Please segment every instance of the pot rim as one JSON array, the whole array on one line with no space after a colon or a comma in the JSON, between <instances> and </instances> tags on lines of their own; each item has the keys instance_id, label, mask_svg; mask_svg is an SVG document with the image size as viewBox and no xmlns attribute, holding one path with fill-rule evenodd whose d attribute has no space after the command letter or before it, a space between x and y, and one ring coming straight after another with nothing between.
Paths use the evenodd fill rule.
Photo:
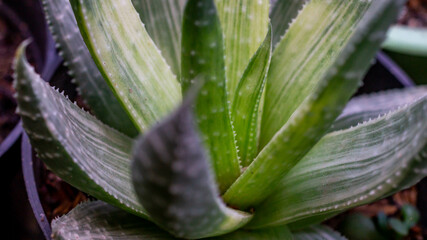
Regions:
<instances>
[{"instance_id":1,"label":"pot rim","mask_svg":"<svg viewBox=\"0 0 427 240\"><path fill-rule=\"evenodd\" d=\"M387 33L387 37L382 46L383 49L404 54L416 56L427 57L427 28L419 28L411 27L400 25L396 25L391 27Z\"/></svg>"}]
</instances>

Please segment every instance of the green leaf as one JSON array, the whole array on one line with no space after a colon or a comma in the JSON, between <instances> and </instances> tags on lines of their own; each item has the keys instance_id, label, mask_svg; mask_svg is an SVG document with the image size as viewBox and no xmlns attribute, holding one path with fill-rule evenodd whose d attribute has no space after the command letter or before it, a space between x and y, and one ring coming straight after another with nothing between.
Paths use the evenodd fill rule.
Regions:
<instances>
[{"instance_id":1,"label":"green leaf","mask_svg":"<svg viewBox=\"0 0 427 240\"><path fill-rule=\"evenodd\" d=\"M173 72L178 76L180 72L180 58L181 54L180 50L181 46L181 32L182 14L186 0L154 0L132 0L134 6L144 24L147 31L157 46L161 51L167 62L171 67Z\"/></svg>"},{"instance_id":2,"label":"green leaf","mask_svg":"<svg viewBox=\"0 0 427 240\"><path fill-rule=\"evenodd\" d=\"M267 81L265 105L263 113L262 126L260 143L263 148L273 137L291 118L297 110L302 108L307 97L314 95L318 86L323 84L325 74L332 69L337 69L337 60L342 52L348 51L355 45L350 39L358 38L361 32L369 33L371 31L378 37L373 45L377 45L379 40L383 40L383 32L388 26L390 20L379 20L385 23L383 28L368 31L364 30L362 24L366 26L370 22L362 19L378 19L373 17L375 6L381 4L387 5L394 1L387 0L379 2L375 1L353 0L346 1L332 0L327 4L322 0L312 0L307 4L289 28L286 34L276 47L273 53ZM371 58L366 58L365 62L359 64L367 65Z\"/></svg>"},{"instance_id":3,"label":"green leaf","mask_svg":"<svg viewBox=\"0 0 427 240\"><path fill-rule=\"evenodd\" d=\"M411 228L416 225L420 218L420 214L417 209L417 208L409 204L406 204L402 206L401 211L405 225L409 228Z\"/></svg>"},{"instance_id":4,"label":"green leaf","mask_svg":"<svg viewBox=\"0 0 427 240\"><path fill-rule=\"evenodd\" d=\"M273 30L273 46L280 42L281 39L285 34L292 22L297 16L303 7L309 0L279 0L273 5L270 13L270 17Z\"/></svg>"},{"instance_id":5,"label":"green leaf","mask_svg":"<svg viewBox=\"0 0 427 240\"><path fill-rule=\"evenodd\" d=\"M390 218L388 221L390 228L394 230L399 236L407 236L409 232L409 229L403 222L396 218Z\"/></svg>"},{"instance_id":6,"label":"green leaf","mask_svg":"<svg viewBox=\"0 0 427 240\"><path fill-rule=\"evenodd\" d=\"M235 143L233 127L231 123L230 108L227 101L226 82L224 67L224 61L222 33L213 0L189 0L184 13L182 48L182 77L181 81L184 93L193 85L201 86L200 93L196 100L196 117L198 121L198 127L202 134L204 143L208 150L212 166L215 172L217 182L222 193L229 187L240 174L240 167Z\"/></svg>"},{"instance_id":7,"label":"green leaf","mask_svg":"<svg viewBox=\"0 0 427 240\"><path fill-rule=\"evenodd\" d=\"M121 103L128 112L132 120L142 133L172 110L181 100L180 86L175 77L141 22L130 0L123 0L119 1L113 0L94 1L70 0L81 32L96 64Z\"/></svg>"},{"instance_id":8,"label":"green leaf","mask_svg":"<svg viewBox=\"0 0 427 240\"><path fill-rule=\"evenodd\" d=\"M138 132L126 112L116 98L108 85L104 80L86 47L77 25L71 6L68 0L43 0L46 17L55 40L60 49L60 54L65 60L64 64L70 69L69 73L74 77L74 81L78 86L77 90L89 106L96 117L108 125L130 136L136 136Z\"/></svg>"},{"instance_id":9,"label":"green leaf","mask_svg":"<svg viewBox=\"0 0 427 240\"><path fill-rule=\"evenodd\" d=\"M53 89L36 74L25 58L25 47L27 43L24 43L18 50L14 66L15 72L15 88L17 93L18 111L22 118L24 128L29 136L32 144L38 155L50 169L62 179L79 189L91 195L142 217L149 218L139 202L132 186L130 168L132 139L103 124L90 114L85 112L62 95Z\"/></svg>"},{"instance_id":10,"label":"green leaf","mask_svg":"<svg viewBox=\"0 0 427 240\"><path fill-rule=\"evenodd\" d=\"M367 94L353 98L349 101L341 114L331 126L330 132L334 131L343 130L349 128L378 117L392 111L394 111L400 107L412 103L425 95L425 87L411 87L409 88L388 90L376 93Z\"/></svg>"},{"instance_id":11,"label":"green leaf","mask_svg":"<svg viewBox=\"0 0 427 240\"><path fill-rule=\"evenodd\" d=\"M360 213L349 213L342 221L338 227L338 231L346 237L352 240L385 240L385 238L378 232L374 223L372 219Z\"/></svg>"},{"instance_id":12,"label":"green leaf","mask_svg":"<svg viewBox=\"0 0 427 240\"><path fill-rule=\"evenodd\" d=\"M427 87L420 87L415 90L405 90L413 93L413 99L410 103L402 96L402 105L387 106L378 118L350 128L329 133L321 139L290 173L282 179L279 186L269 198L256 209L254 218L251 222L249 228L259 228L287 224L298 220L314 218L319 215L332 214L382 198L402 189L407 176L413 177L415 171L425 171L412 166L418 161L415 157L427 144ZM359 109L361 115L367 115L361 109L363 105L356 104L366 103L366 99L370 99L370 105L377 106L376 102L384 102L384 99L392 99L391 93L355 98L350 106L351 109ZM405 97L405 93L393 92L395 104L401 95ZM418 181L427 175L427 170L422 174L417 175Z\"/></svg>"},{"instance_id":13,"label":"green leaf","mask_svg":"<svg viewBox=\"0 0 427 240\"><path fill-rule=\"evenodd\" d=\"M262 108L260 104L263 92L271 56L271 28L270 28L264 41L252 58L243 75L237 87L232 107L232 118L235 128L237 145L239 149L238 153L243 167L248 166L256 156L258 147L258 140L260 128L260 123L259 119Z\"/></svg>"},{"instance_id":14,"label":"green leaf","mask_svg":"<svg viewBox=\"0 0 427 240\"><path fill-rule=\"evenodd\" d=\"M217 190L202 143L198 135L191 111L192 102L188 101L173 114L145 135L136 143L132 171L135 189L142 204L156 223L176 237L195 239L219 235L236 230L247 223L252 218L250 214L228 208L222 201Z\"/></svg>"},{"instance_id":15,"label":"green leaf","mask_svg":"<svg viewBox=\"0 0 427 240\"><path fill-rule=\"evenodd\" d=\"M225 55L225 62L227 78L227 84L228 100L233 102L237 86L244 73L246 67L249 63L251 58L255 53L259 47L267 33L269 22L269 0L215 0L224 35Z\"/></svg>"},{"instance_id":16,"label":"green leaf","mask_svg":"<svg viewBox=\"0 0 427 240\"><path fill-rule=\"evenodd\" d=\"M65 215L52 221L52 235L54 239L63 240L73 240L77 239L82 240L107 239L116 240L135 240L139 239L144 240L148 239L153 240L169 240L176 239L165 231L157 227L155 224L132 215L126 212L100 201L82 203Z\"/></svg>"},{"instance_id":17,"label":"green leaf","mask_svg":"<svg viewBox=\"0 0 427 240\"><path fill-rule=\"evenodd\" d=\"M347 20L355 17L363 19L350 29L355 28L351 37L341 49L339 56L334 58L334 62L326 73L320 77L310 94L297 87L291 95L297 93L298 97L305 96L298 109L268 144L264 148L248 168L225 193L224 199L227 203L242 209L257 205L266 198L272 192L277 181L289 172L327 131L332 123L342 110L345 104L358 87L361 78L367 69L384 36L385 30L396 18L398 11L403 4L403 0L368 1L352 0L350 1L332 1L326 8L336 14L345 14L349 17L342 20L344 25ZM313 0L307 6L295 22L293 26L297 26L312 18L319 20L318 14L324 11L326 5L321 1ZM280 46L274 51L268 77L264 112L270 107L267 101L276 95L267 89L281 89L270 82L272 76L283 82L283 78L271 73L277 70L278 65L275 66L276 70L272 70L274 64L282 63L274 54L281 51ZM352 9L351 13L342 10L342 4ZM302 78L290 85L299 85L304 82ZM320 39L327 42L332 37L327 35ZM268 111L279 113L281 112L277 107ZM304 74L311 72L311 69L305 69ZM275 102L285 102L276 98ZM333 50L332 45L325 48ZM285 69L285 65L281 64L280 68ZM292 26L288 33L292 35ZM304 27L300 32L305 32ZM346 30L339 28L341 32ZM284 42L279 45L286 45ZM366 8L366 11L360 11Z\"/></svg>"},{"instance_id":18,"label":"green leaf","mask_svg":"<svg viewBox=\"0 0 427 240\"><path fill-rule=\"evenodd\" d=\"M346 238L342 236L337 232L326 226L322 225L316 225L305 229L304 230L293 233L294 240L323 240L327 239L340 240L346 240Z\"/></svg>"},{"instance_id":19,"label":"green leaf","mask_svg":"<svg viewBox=\"0 0 427 240\"><path fill-rule=\"evenodd\" d=\"M103 239L107 238L113 240L144 240L148 239L153 240L171 240L175 238L152 223L136 217L100 201L97 201L80 204L66 215L52 221L53 235L53 239L70 240L75 240L77 235L79 240L84 240ZM283 240L292 239L292 235L284 225L278 228L265 229L256 231L245 230L241 230L219 237L207 238L211 240L262 240L266 239L273 240Z\"/></svg>"}]
</instances>

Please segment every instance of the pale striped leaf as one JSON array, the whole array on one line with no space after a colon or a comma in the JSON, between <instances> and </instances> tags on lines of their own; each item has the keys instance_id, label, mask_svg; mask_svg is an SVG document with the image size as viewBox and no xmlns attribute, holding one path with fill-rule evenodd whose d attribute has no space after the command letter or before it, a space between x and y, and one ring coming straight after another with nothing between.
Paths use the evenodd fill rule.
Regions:
<instances>
[{"instance_id":1,"label":"pale striped leaf","mask_svg":"<svg viewBox=\"0 0 427 240\"><path fill-rule=\"evenodd\" d=\"M280 185L268 199L258 207L250 227L257 228L287 224L301 219L310 220L318 215L333 214L357 206L371 202L388 195L418 181L427 175L425 166L427 159L419 158L419 152L424 155L427 144L427 87L421 87L414 89L409 89L402 93L398 92L393 92L357 98L352 101L343 116L357 115L365 117L381 115L379 117L359 125L342 130L332 132L323 137L293 170L280 181ZM367 105L367 111L360 110ZM425 168L418 168L422 162Z\"/></svg>"},{"instance_id":2,"label":"pale striped leaf","mask_svg":"<svg viewBox=\"0 0 427 240\"><path fill-rule=\"evenodd\" d=\"M105 125L72 103L61 94L53 89L37 75L25 59L25 44L19 48L15 64L15 88L17 92L18 112L22 118L24 128L30 138L32 144L38 155L50 169L62 179L79 189L99 199L103 200L137 215L147 218L147 214L139 202L132 186L130 168L132 139Z\"/></svg>"},{"instance_id":3,"label":"pale striped leaf","mask_svg":"<svg viewBox=\"0 0 427 240\"><path fill-rule=\"evenodd\" d=\"M77 235L79 240L107 239L116 240L170 240L177 239L155 225L147 221L138 218L111 206L102 202L96 201L97 202L82 203L66 215L54 220L52 224L53 228L53 239L74 240ZM223 236L208 238L210 240L263 240L267 239L272 240L293 240L291 232L284 226L276 228L272 228L255 231L245 230L240 230Z\"/></svg>"},{"instance_id":4,"label":"pale striped leaf","mask_svg":"<svg viewBox=\"0 0 427 240\"><path fill-rule=\"evenodd\" d=\"M346 238L340 234L341 233L336 232L329 227L322 225L316 225L307 228L303 230L296 232L295 231L292 235L294 240L346 240Z\"/></svg>"},{"instance_id":5,"label":"pale striped leaf","mask_svg":"<svg viewBox=\"0 0 427 240\"><path fill-rule=\"evenodd\" d=\"M296 18L303 6L309 0L279 0L273 5L270 13L270 17L273 31L273 48L278 43L285 34L293 20Z\"/></svg>"},{"instance_id":6,"label":"pale striped leaf","mask_svg":"<svg viewBox=\"0 0 427 240\"><path fill-rule=\"evenodd\" d=\"M292 169L328 130L335 119L344 108L345 104L357 88L363 75L369 66L370 62L384 37L385 31L390 24L396 19L399 9L403 4L403 0L366 1L353 0L349 1L332 1L326 8L332 7L334 11L329 14L349 14L357 19L364 18L356 23L356 29L341 51L338 57L334 58L334 62L326 73L320 76L316 84L310 94L297 88L293 88L295 93L304 98L298 109L268 144L260 153L248 168L225 193L224 198L226 202L241 209L245 209L249 207L255 207L266 198L275 189L270 185L274 184ZM306 7L293 26L298 26L298 22L304 22L308 19L314 18L318 20L318 11L322 12L325 7L321 1L313 0ZM267 99L275 95L268 91L270 78L267 78L266 101L264 112L268 109ZM349 13L340 8L342 4L354 9ZM270 71L273 65L282 61L275 59L273 54ZM332 36L326 35L318 40L328 42L328 40ZM305 81L299 78L297 85ZM280 113L277 108L271 111ZM280 45L274 52L280 51ZM283 102L276 98L276 103ZM284 65L280 65L281 69L285 69ZM312 71L307 69L304 74ZM275 88L273 83L269 88ZM353 7L359 7L358 11ZM321 68L329 65L325 64Z\"/></svg>"},{"instance_id":7,"label":"pale striped leaf","mask_svg":"<svg viewBox=\"0 0 427 240\"><path fill-rule=\"evenodd\" d=\"M316 91L316 86L321 85L322 78L329 68L336 68L336 61L339 55L349 44L351 36L360 34L355 32L358 26L373 4L384 4L388 1L375 1L353 0L345 1L333 0L327 5L324 0L311 0L304 8L290 27L283 39L277 45L273 53L269 72L267 80L265 104L262 121L260 144L263 148L272 138L290 119L297 109L301 108L305 99ZM385 31L384 28L377 31Z\"/></svg>"},{"instance_id":8,"label":"pale striped leaf","mask_svg":"<svg viewBox=\"0 0 427 240\"><path fill-rule=\"evenodd\" d=\"M232 118L236 135L236 141L239 151L238 153L241 160L241 165L244 167L248 166L256 156L258 148L258 140L260 128L260 115L262 112L262 104L260 105L264 88L267 73L271 57L271 29L270 27L264 41L252 58L245 71L242 78L238 84L234 98L232 109Z\"/></svg>"},{"instance_id":9,"label":"pale striped leaf","mask_svg":"<svg viewBox=\"0 0 427 240\"><path fill-rule=\"evenodd\" d=\"M233 101L237 86L251 58L256 51L266 35L268 30L269 19L268 15L269 11L269 0L215 0L224 35L225 55L225 61L227 80L227 89L229 102Z\"/></svg>"},{"instance_id":10,"label":"pale striped leaf","mask_svg":"<svg viewBox=\"0 0 427 240\"><path fill-rule=\"evenodd\" d=\"M394 89L381 92L368 94L356 97L349 101L341 114L334 122L331 127L330 132L352 127L378 117L391 111L393 111L400 107L410 103L423 96L425 93L424 87L411 87L403 89Z\"/></svg>"},{"instance_id":11,"label":"pale striped leaf","mask_svg":"<svg viewBox=\"0 0 427 240\"><path fill-rule=\"evenodd\" d=\"M179 109L153 129L147 132L135 145L134 159L132 169L134 184L137 194L142 204L155 222L164 229L177 237L194 239L220 235L236 230L247 223L251 218L250 214L229 208L224 204L219 196L218 190L209 166L208 159L196 128L191 108L192 102L190 98ZM192 0L188 2L192 5Z\"/></svg>"},{"instance_id":12,"label":"pale striped leaf","mask_svg":"<svg viewBox=\"0 0 427 240\"><path fill-rule=\"evenodd\" d=\"M74 78L73 80L78 86L77 90L84 100L90 107L94 115L100 120L112 127L130 136L135 136L139 133L134 126L128 115L114 95L107 83L102 76L92 58L79 31L71 6L68 0L43 0L44 9L49 26L55 40L60 49L60 54L65 60L64 64L69 68L69 72Z\"/></svg>"},{"instance_id":13,"label":"pale striped leaf","mask_svg":"<svg viewBox=\"0 0 427 240\"><path fill-rule=\"evenodd\" d=\"M189 0L184 15L183 28L182 51L182 61L181 80L184 93L193 85L201 86L200 93L196 100L196 117L198 121L198 127L202 134L204 143L208 151L212 166L215 172L217 182L222 193L229 187L240 174L240 168L235 143L233 128L231 123L230 108L227 101L226 82L224 67L223 42L220 25L213 0Z\"/></svg>"},{"instance_id":14,"label":"pale striped leaf","mask_svg":"<svg viewBox=\"0 0 427 240\"><path fill-rule=\"evenodd\" d=\"M172 110L181 101L180 85L158 49L146 31L130 0L123 0L119 1L113 0L94 1L70 0L81 32L96 64L105 78L139 130L143 132Z\"/></svg>"},{"instance_id":15,"label":"pale striped leaf","mask_svg":"<svg viewBox=\"0 0 427 240\"><path fill-rule=\"evenodd\" d=\"M134 6L144 24L147 31L157 46L162 52L163 55L175 74L179 76L180 70L180 58L181 54L180 50L181 46L181 34L182 14L186 0L132 0Z\"/></svg>"}]
</instances>

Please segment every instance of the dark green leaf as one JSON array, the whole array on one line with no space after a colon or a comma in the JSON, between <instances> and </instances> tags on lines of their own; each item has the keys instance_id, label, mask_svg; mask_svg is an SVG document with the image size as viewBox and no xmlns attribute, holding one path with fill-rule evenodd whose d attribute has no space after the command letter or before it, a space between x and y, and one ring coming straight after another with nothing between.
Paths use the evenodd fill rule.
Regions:
<instances>
[{"instance_id":1,"label":"dark green leaf","mask_svg":"<svg viewBox=\"0 0 427 240\"><path fill-rule=\"evenodd\" d=\"M407 236L409 232L409 229L403 222L396 218L390 218L388 221L390 228L394 230L398 235L403 236Z\"/></svg>"},{"instance_id":2,"label":"dark green leaf","mask_svg":"<svg viewBox=\"0 0 427 240\"><path fill-rule=\"evenodd\" d=\"M156 223L176 237L189 238L194 239L220 235L236 230L248 222L251 218L250 214L228 208L221 200L212 175L210 171L208 160L194 122L190 106L191 102L187 102L168 118L146 134L135 144L134 160L132 170L135 189L142 204Z\"/></svg>"},{"instance_id":3,"label":"dark green leaf","mask_svg":"<svg viewBox=\"0 0 427 240\"><path fill-rule=\"evenodd\" d=\"M417 209L413 206L409 204L406 204L402 206L401 211L405 225L409 228L411 228L416 225L420 218L420 214Z\"/></svg>"},{"instance_id":4,"label":"dark green leaf","mask_svg":"<svg viewBox=\"0 0 427 240\"><path fill-rule=\"evenodd\" d=\"M237 87L232 107L232 119L234 124L236 135L236 139L242 166L245 167L249 165L256 156L258 148L258 142L260 127L260 122L259 120L262 108L260 104L263 92L267 73L270 62L271 54L271 28L270 28L264 41L251 60L244 73Z\"/></svg>"},{"instance_id":5,"label":"dark green leaf","mask_svg":"<svg viewBox=\"0 0 427 240\"><path fill-rule=\"evenodd\" d=\"M330 228L326 226L320 225L316 225L297 232L293 232L293 236L294 240L326 240L330 239L337 240L346 240L346 238L342 236L341 235Z\"/></svg>"},{"instance_id":6,"label":"dark green leaf","mask_svg":"<svg viewBox=\"0 0 427 240\"><path fill-rule=\"evenodd\" d=\"M216 9L213 0L190 0L187 4L184 15L182 47L182 77L181 81L184 93L194 84L202 85L199 96L196 100L196 118L198 122L198 126L202 134L204 143L207 148L211 163L216 175L216 180L222 193L229 187L240 174L240 167L235 143L233 127L231 123L230 108L227 101L226 81L224 67L224 59L222 33L219 20L216 13Z\"/></svg>"}]
</instances>

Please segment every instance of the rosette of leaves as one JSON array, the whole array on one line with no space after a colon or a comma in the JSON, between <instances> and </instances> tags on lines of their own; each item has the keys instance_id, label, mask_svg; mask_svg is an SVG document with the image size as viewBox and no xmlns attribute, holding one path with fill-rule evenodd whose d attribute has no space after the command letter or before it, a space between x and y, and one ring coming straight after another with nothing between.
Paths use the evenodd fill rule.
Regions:
<instances>
[{"instance_id":1,"label":"rosette of leaves","mask_svg":"<svg viewBox=\"0 0 427 240\"><path fill-rule=\"evenodd\" d=\"M45 0L44 5L51 30L82 97L90 107L90 113L84 111L40 79L25 59L25 43L18 51L15 64L17 98L25 129L37 154L53 172L69 183L100 200L82 204L68 214L53 221L53 237L59 239L173 239L177 238L256 239L290 239L343 238L329 228L316 224L350 208L379 199L414 184L427 174L426 162L427 124L427 87L388 91L350 99L360 84L390 24L396 19L403 0L342 0L278 1L271 6L269 0L84 0Z\"/></svg>"}]
</instances>

